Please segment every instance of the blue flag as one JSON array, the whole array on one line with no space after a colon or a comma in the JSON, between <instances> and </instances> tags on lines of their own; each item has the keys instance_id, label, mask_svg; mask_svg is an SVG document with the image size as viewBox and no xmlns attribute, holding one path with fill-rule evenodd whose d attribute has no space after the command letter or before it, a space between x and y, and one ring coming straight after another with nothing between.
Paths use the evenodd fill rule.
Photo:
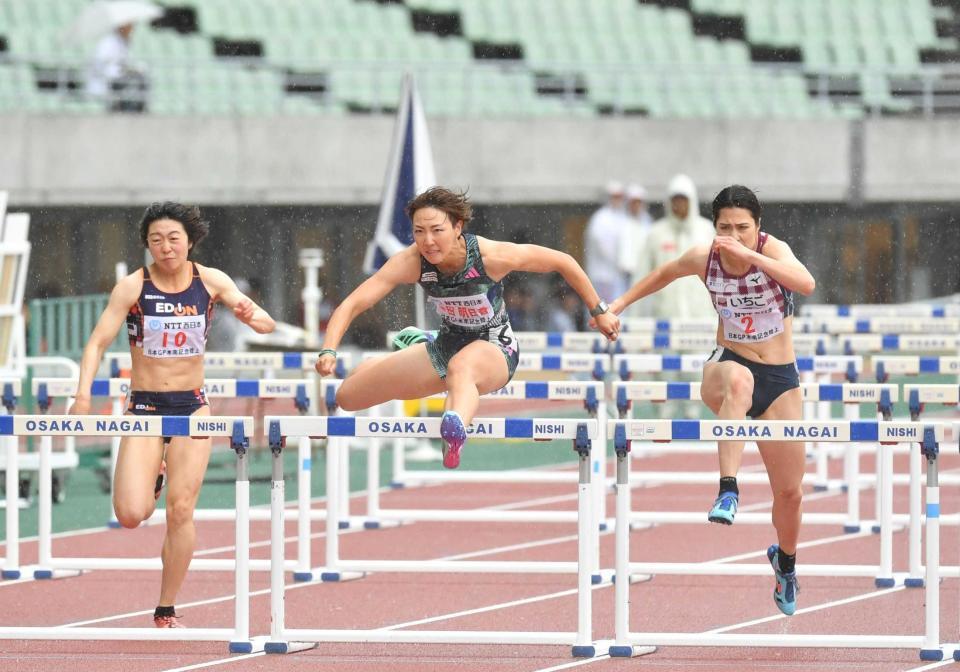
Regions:
<instances>
[{"instance_id":1,"label":"blue flag","mask_svg":"<svg viewBox=\"0 0 960 672\"><path fill-rule=\"evenodd\" d=\"M391 152L389 159L376 231L373 239L368 244L363 265L364 273L371 274L381 267L387 259L413 243L411 225L404 211L406 204L416 195L436 184L432 153L423 109L412 75L405 75L403 82L400 104L397 115Z\"/></svg>"}]
</instances>

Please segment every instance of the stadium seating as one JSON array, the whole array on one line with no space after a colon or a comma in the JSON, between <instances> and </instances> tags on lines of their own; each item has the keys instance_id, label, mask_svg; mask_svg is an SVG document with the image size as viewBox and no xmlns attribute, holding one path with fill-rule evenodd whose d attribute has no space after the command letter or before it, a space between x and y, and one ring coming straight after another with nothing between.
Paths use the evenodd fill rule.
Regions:
<instances>
[{"instance_id":1,"label":"stadium seating","mask_svg":"<svg viewBox=\"0 0 960 672\"><path fill-rule=\"evenodd\" d=\"M931 109L920 94L939 91L936 64L959 58L957 3L936 0L458 0L167 0L165 19L135 30L131 52L150 72L149 112L161 114L334 114L391 111L404 70L416 73L429 115L510 116L636 114L658 117L727 118L764 116L814 118L913 113ZM86 0L5 0L0 6L0 111L96 111L104 106L80 95L86 58L92 46L64 41L64 33Z\"/></svg>"}]
</instances>

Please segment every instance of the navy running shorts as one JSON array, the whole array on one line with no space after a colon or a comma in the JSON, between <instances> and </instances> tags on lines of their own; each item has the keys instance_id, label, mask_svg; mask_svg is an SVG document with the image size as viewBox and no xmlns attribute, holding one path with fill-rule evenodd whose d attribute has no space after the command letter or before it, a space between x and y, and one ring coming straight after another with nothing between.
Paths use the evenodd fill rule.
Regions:
<instances>
[{"instance_id":1,"label":"navy running shorts","mask_svg":"<svg viewBox=\"0 0 960 672\"><path fill-rule=\"evenodd\" d=\"M764 414L772 403L784 393L799 386L799 373L795 363L791 363L775 365L758 363L742 357L726 348L717 347L713 352L707 362L733 361L749 369L753 375L754 383L751 408L747 412L748 417L755 419Z\"/></svg>"},{"instance_id":2,"label":"navy running shorts","mask_svg":"<svg viewBox=\"0 0 960 672\"><path fill-rule=\"evenodd\" d=\"M134 390L130 392L127 411L134 415L171 416L190 416L201 407L209 405L204 388L185 391L159 392ZM164 436L164 443L169 444L172 437Z\"/></svg>"}]
</instances>

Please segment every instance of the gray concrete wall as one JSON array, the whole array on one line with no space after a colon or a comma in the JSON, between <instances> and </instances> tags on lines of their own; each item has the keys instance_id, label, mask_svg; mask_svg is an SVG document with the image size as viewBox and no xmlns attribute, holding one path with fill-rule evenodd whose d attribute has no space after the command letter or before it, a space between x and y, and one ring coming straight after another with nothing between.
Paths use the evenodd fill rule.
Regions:
<instances>
[{"instance_id":1,"label":"gray concrete wall","mask_svg":"<svg viewBox=\"0 0 960 672\"><path fill-rule=\"evenodd\" d=\"M866 120L862 143L852 142L852 127L847 121L584 119L483 120L442 118L428 121L440 183L470 188L478 203L592 202L607 178L641 182L658 201L670 176L683 171L694 177L704 200L724 185L737 181L754 187L767 202L845 201L853 188L867 200L960 200L960 124L952 120ZM89 204L136 205L166 197L208 204L372 204L379 201L394 119L384 116L179 118L132 115L94 116L0 115L0 189L10 190L13 204Z\"/></svg>"}]
</instances>

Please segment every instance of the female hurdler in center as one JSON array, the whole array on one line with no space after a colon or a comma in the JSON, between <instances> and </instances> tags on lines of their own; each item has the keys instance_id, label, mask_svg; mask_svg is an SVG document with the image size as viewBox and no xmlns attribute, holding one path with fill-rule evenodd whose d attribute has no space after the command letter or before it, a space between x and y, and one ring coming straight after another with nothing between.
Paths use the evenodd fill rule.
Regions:
<instances>
[{"instance_id":1,"label":"female hurdler in center","mask_svg":"<svg viewBox=\"0 0 960 672\"><path fill-rule=\"evenodd\" d=\"M503 299L502 279L512 271L559 272L590 309L599 331L612 341L618 337L619 319L608 310L579 264L568 254L541 246L489 240L464 231L472 216L472 208L465 194L434 186L412 200L405 209L412 222L414 243L389 259L378 271L359 286L337 307L330 319L316 368L321 375L330 375L334 370L338 345L351 322L401 284L420 283L442 320L437 336L410 327L401 332L402 350L361 363L344 381L337 394L337 405L348 411L361 410L395 399L418 399L445 391L447 395L441 426L444 466L451 469L459 466L461 449L466 439L466 429L477 411L480 395L498 390L509 382L519 363L519 353Z\"/></svg>"}]
</instances>

